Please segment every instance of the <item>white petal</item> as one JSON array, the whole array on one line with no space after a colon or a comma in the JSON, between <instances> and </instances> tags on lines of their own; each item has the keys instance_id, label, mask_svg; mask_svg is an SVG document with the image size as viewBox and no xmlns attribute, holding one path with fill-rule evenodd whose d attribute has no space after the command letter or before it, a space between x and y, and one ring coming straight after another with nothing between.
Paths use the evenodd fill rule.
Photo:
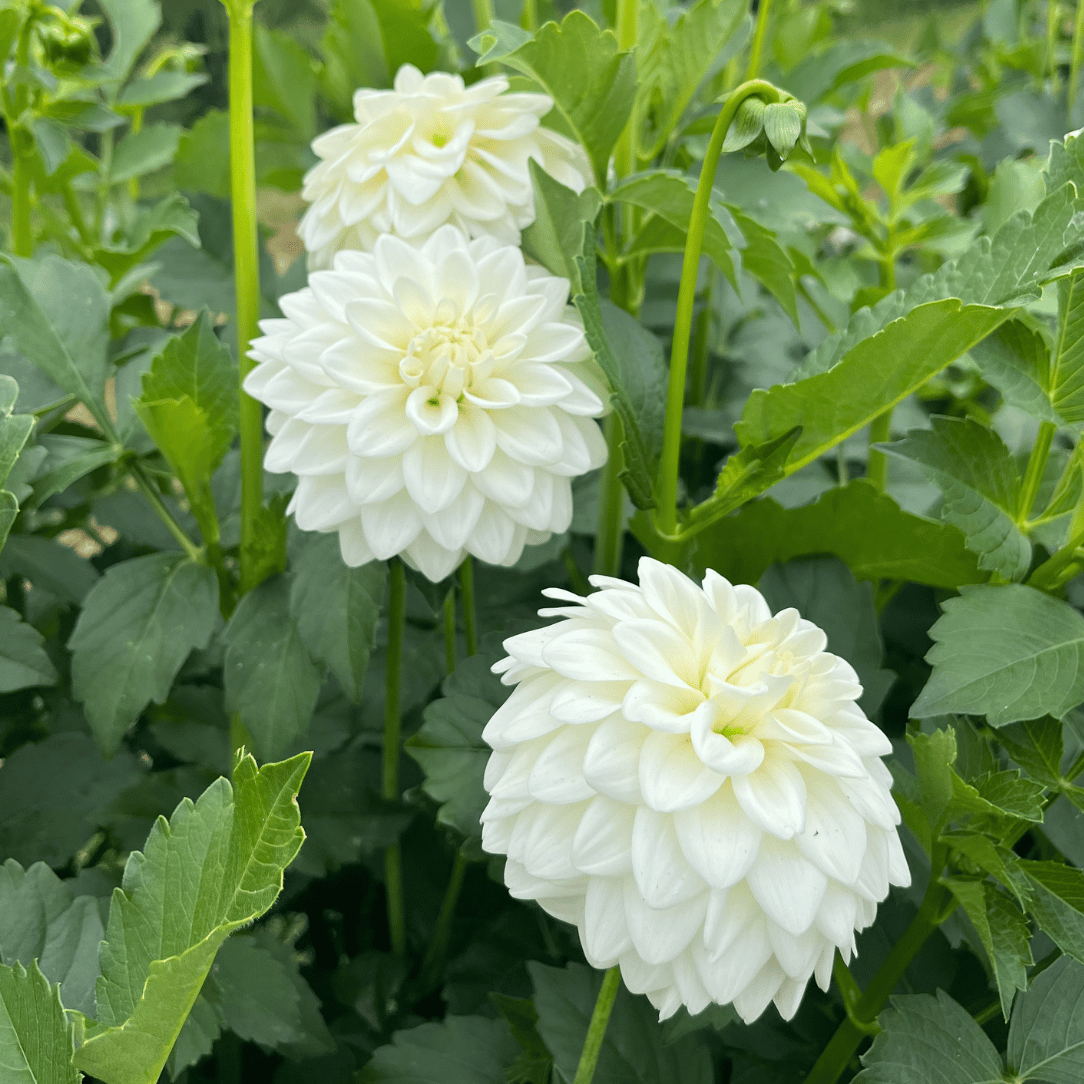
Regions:
<instances>
[{"instance_id":1,"label":"white petal","mask_svg":"<svg viewBox=\"0 0 1084 1084\"><path fill-rule=\"evenodd\" d=\"M803 858L792 843L765 836L762 840L757 858L746 877L747 884L754 897L770 919L792 935L802 934L812 925L827 887L827 878L814 866Z\"/></svg>"},{"instance_id":2,"label":"white petal","mask_svg":"<svg viewBox=\"0 0 1084 1084\"><path fill-rule=\"evenodd\" d=\"M636 886L647 905L654 908L670 907L706 892L707 885L691 867L681 852L671 816L641 806L636 812L632 841L632 865Z\"/></svg>"},{"instance_id":3,"label":"white petal","mask_svg":"<svg viewBox=\"0 0 1084 1084\"><path fill-rule=\"evenodd\" d=\"M702 805L676 814L674 821L678 839L683 853L690 864L705 881L715 888L728 888L743 879L757 857L762 831L746 817L729 788L723 788Z\"/></svg>"},{"instance_id":4,"label":"white petal","mask_svg":"<svg viewBox=\"0 0 1084 1084\"><path fill-rule=\"evenodd\" d=\"M585 874L608 877L621 876L631 872L631 856L632 832L635 810L632 806L598 795L591 800L580 822L573 841L572 863Z\"/></svg>"},{"instance_id":5,"label":"white petal","mask_svg":"<svg viewBox=\"0 0 1084 1084\"><path fill-rule=\"evenodd\" d=\"M723 777L703 764L696 754L688 735L667 733L655 731L649 734L643 744L639 766L640 787L644 800L649 807L660 812L671 813L699 805L717 791L723 782Z\"/></svg>"}]
</instances>

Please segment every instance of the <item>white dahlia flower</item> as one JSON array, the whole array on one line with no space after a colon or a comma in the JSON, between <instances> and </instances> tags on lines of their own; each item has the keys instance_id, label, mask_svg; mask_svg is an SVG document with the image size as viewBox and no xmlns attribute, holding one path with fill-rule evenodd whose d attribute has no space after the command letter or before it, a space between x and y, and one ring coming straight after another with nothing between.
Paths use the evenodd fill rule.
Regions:
<instances>
[{"instance_id":1,"label":"white dahlia flower","mask_svg":"<svg viewBox=\"0 0 1084 1084\"><path fill-rule=\"evenodd\" d=\"M825 633L790 608L773 617L761 594L709 571L701 588L673 568L644 557L637 585L606 577L591 578L598 591L584 599L555 588L545 593L571 605L540 612L564 620L504 641L510 656L494 667L515 690L486 726L484 737L493 749L484 780L491 799L482 817L484 848L508 855L504 875L513 897L536 900L548 913L577 925L586 957L598 969L619 964L628 989L647 995L665 1019L683 1004L695 1015L711 1002L730 1003L750 1023L773 1001L784 1018L794 1015L811 974L827 990L837 947L846 962L855 950L854 934L871 923L891 884L908 885L910 877L897 832L899 814L890 793L891 775L880 759L892 745L855 703L862 689L850 664L826 651Z\"/></svg>"},{"instance_id":2,"label":"white dahlia flower","mask_svg":"<svg viewBox=\"0 0 1084 1084\"><path fill-rule=\"evenodd\" d=\"M601 386L594 378L582 327L567 303L570 283L526 262L519 250L487 237L471 240L449 224L419 247L392 236L380 237L373 252L341 251L332 269L311 273L308 287L279 299L285 318L265 320L249 354L259 363L244 381L247 392L269 406L266 469L300 477L289 508L301 529L339 533L343 559L352 566L397 555L435 582L450 574L467 553L497 566L515 563L524 548L567 529L572 516L571 479L604 463L607 448L595 419L604 409Z\"/></svg>"},{"instance_id":3,"label":"white dahlia flower","mask_svg":"<svg viewBox=\"0 0 1084 1084\"><path fill-rule=\"evenodd\" d=\"M509 80L499 75L466 87L460 76L437 71L425 76L409 63L398 70L392 90L358 89L354 99L356 123L341 125L319 136L311 146L321 160L306 176L302 195L311 204L298 227L312 267L329 267L335 253L343 249L371 249L377 237L387 232L420 241L447 222L458 225L472 236L491 235L512 244L519 244L520 231L534 220L533 194L528 163L533 157L555 179L579 192L592 176L589 161L580 146L538 124L553 105L552 98L540 93L508 93Z\"/></svg>"}]
</instances>

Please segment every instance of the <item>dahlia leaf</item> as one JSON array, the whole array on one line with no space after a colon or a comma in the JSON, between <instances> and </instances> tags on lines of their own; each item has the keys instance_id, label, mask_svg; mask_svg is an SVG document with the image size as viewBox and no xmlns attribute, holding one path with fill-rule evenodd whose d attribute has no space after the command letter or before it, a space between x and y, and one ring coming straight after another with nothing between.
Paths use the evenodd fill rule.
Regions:
<instances>
[{"instance_id":1,"label":"dahlia leaf","mask_svg":"<svg viewBox=\"0 0 1084 1084\"><path fill-rule=\"evenodd\" d=\"M101 466L117 462L123 450L119 444L107 443L97 439L57 434L43 434L37 442L37 447L47 452L33 478L33 497L27 502L29 507L36 509L51 496L66 489L77 480Z\"/></svg>"},{"instance_id":2,"label":"dahlia leaf","mask_svg":"<svg viewBox=\"0 0 1084 1084\"><path fill-rule=\"evenodd\" d=\"M1059 788L1062 784L1061 763L1064 751L1063 728L1060 721L1047 717L1013 724L1000 728L997 737L1012 759L1034 778L1045 786Z\"/></svg>"},{"instance_id":3,"label":"dahlia leaf","mask_svg":"<svg viewBox=\"0 0 1084 1084\"><path fill-rule=\"evenodd\" d=\"M770 564L808 554L832 554L843 560L860 580L896 579L949 588L984 580L973 555L966 550L963 535L956 528L907 513L892 500L861 479L829 490L811 504L796 508L784 508L769 498L746 504L738 513L718 521L697 535L693 561L699 571L712 567L735 583L756 583Z\"/></svg>"},{"instance_id":4,"label":"dahlia leaf","mask_svg":"<svg viewBox=\"0 0 1084 1084\"><path fill-rule=\"evenodd\" d=\"M1064 956L1036 977L1030 989L1018 1001L1009 1029L1007 1061L1021 1080L1040 1080L1049 1084L1077 1084L1084 1076L1084 966Z\"/></svg>"},{"instance_id":5,"label":"dahlia leaf","mask_svg":"<svg viewBox=\"0 0 1084 1084\"><path fill-rule=\"evenodd\" d=\"M618 991L594 1077L595 1084L708 1084L713 1079L709 1052L694 1033L663 1046L657 1011L644 998L635 998L622 986ZM538 1030L554 1058L556 1070L567 1081L573 1080L603 974L575 962L559 969L532 961L527 964L534 987L534 1003L538 1013Z\"/></svg>"},{"instance_id":6,"label":"dahlia leaf","mask_svg":"<svg viewBox=\"0 0 1084 1084\"><path fill-rule=\"evenodd\" d=\"M588 187L578 194L549 175L534 159L529 159L529 169L535 196L535 219L522 233L522 247L525 253L540 262L555 275L569 279L574 293L579 292L579 270L574 256L581 251L585 223L594 226L602 201L597 188Z\"/></svg>"},{"instance_id":7,"label":"dahlia leaf","mask_svg":"<svg viewBox=\"0 0 1084 1084\"><path fill-rule=\"evenodd\" d=\"M34 585L52 593L65 604L81 604L89 592L102 576L90 561L80 556L71 548L51 538L21 534L10 538L0 558L0 576L6 578L17 574L25 577Z\"/></svg>"},{"instance_id":8,"label":"dahlia leaf","mask_svg":"<svg viewBox=\"0 0 1084 1084\"><path fill-rule=\"evenodd\" d=\"M183 128L179 125L162 122L157 122L137 130L131 130L118 142L114 153L111 177L119 182L144 175L163 168L172 162L176 155Z\"/></svg>"},{"instance_id":9,"label":"dahlia leaf","mask_svg":"<svg viewBox=\"0 0 1084 1084\"><path fill-rule=\"evenodd\" d=\"M978 364L984 378L996 388L1008 403L1043 421L1058 422L1058 416L1052 407L1049 389L1050 349L1041 332L1030 327L1018 318L1004 324L971 351L971 356Z\"/></svg>"},{"instance_id":10,"label":"dahlia leaf","mask_svg":"<svg viewBox=\"0 0 1084 1084\"><path fill-rule=\"evenodd\" d=\"M571 134L588 150L599 186L605 185L610 155L628 120L636 92L636 63L632 52L619 50L617 40L611 30L601 30L586 13L573 9L560 24L549 22L532 37L518 27L496 19L468 43L479 55L479 64L499 62L535 80L554 100L554 107Z\"/></svg>"},{"instance_id":11,"label":"dahlia leaf","mask_svg":"<svg viewBox=\"0 0 1084 1084\"><path fill-rule=\"evenodd\" d=\"M950 713L985 715L992 726L1050 715L1058 720L1084 699L1084 618L1067 603L1021 584L999 586L962 586L960 596L942 602L943 615L929 630L935 644L925 658L933 665L932 675L910 712L915 719Z\"/></svg>"},{"instance_id":12,"label":"dahlia leaf","mask_svg":"<svg viewBox=\"0 0 1084 1084\"><path fill-rule=\"evenodd\" d=\"M480 816L489 799L482 781L491 750L482 737L484 727L498 707L506 700L511 691L489 668L503 656L502 635L484 638L479 653L462 662L443 683L442 696L429 704L423 712L423 726L406 743L406 750L421 767L425 776L422 787L426 794L440 805L437 822L453 829L476 845L481 839Z\"/></svg>"},{"instance_id":13,"label":"dahlia leaf","mask_svg":"<svg viewBox=\"0 0 1084 1084\"><path fill-rule=\"evenodd\" d=\"M894 997L879 1019L882 1028L871 1048L862 1058L864 1068L854 1079L854 1084L914 1084L919 1081L941 1084L1003 1084L1002 1060L994 1046L967 1011L940 989L935 997L927 994Z\"/></svg>"},{"instance_id":14,"label":"dahlia leaf","mask_svg":"<svg viewBox=\"0 0 1084 1084\"><path fill-rule=\"evenodd\" d=\"M968 782L953 774L953 809L968 812L1040 823L1043 818L1043 785L1022 777L1018 770L992 772Z\"/></svg>"},{"instance_id":15,"label":"dahlia leaf","mask_svg":"<svg viewBox=\"0 0 1084 1084\"><path fill-rule=\"evenodd\" d=\"M537 1029L538 1013L531 999L513 997L497 992L491 992L489 998L508 1025L521 1050L520 1055L509 1067L506 1078L507 1084L551 1084L553 1060Z\"/></svg>"},{"instance_id":16,"label":"dahlia leaf","mask_svg":"<svg viewBox=\"0 0 1084 1084\"><path fill-rule=\"evenodd\" d=\"M224 633L226 647L224 674L226 704L229 711L238 713L252 739L256 753L263 759L281 755L306 733L322 683L323 669L310 655L296 618L291 614L289 586L284 578L276 576L243 596Z\"/></svg>"},{"instance_id":17,"label":"dahlia leaf","mask_svg":"<svg viewBox=\"0 0 1084 1084\"><path fill-rule=\"evenodd\" d=\"M1053 408L1064 421L1071 424L1084 421L1084 272L1078 271L1059 283L1058 331L1050 361L1049 386Z\"/></svg>"},{"instance_id":18,"label":"dahlia leaf","mask_svg":"<svg viewBox=\"0 0 1084 1084\"><path fill-rule=\"evenodd\" d=\"M975 880L949 879L945 882L960 903L979 936L988 957L998 991L1004 1018L1008 1020L1014 997L1018 991L1026 991L1028 984L1027 968L1034 962L1029 947L1030 929L1026 916L1006 895L990 883Z\"/></svg>"},{"instance_id":19,"label":"dahlia leaf","mask_svg":"<svg viewBox=\"0 0 1084 1084\"><path fill-rule=\"evenodd\" d=\"M941 490L944 497L941 517L964 532L968 548L978 556L980 568L996 572L1005 580L1019 580L1027 572L1031 559L1031 545L1016 521L1020 484L1020 473L1007 447L994 431L974 420L935 416L931 420L931 430L912 430L904 440L878 446L881 451L916 464Z\"/></svg>"},{"instance_id":20,"label":"dahlia leaf","mask_svg":"<svg viewBox=\"0 0 1084 1084\"><path fill-rule=\"evenodd\" d=\"M928 733L908 731L907 740L913 755L919 787L919 797L934 838L944 823L953 795L953 777L952 766L955 762L957 754L956 739L951 729L944 729Z\"/></svg>"},{"instance_id":21,"label":"dahlia leaf","mask_svg":"<svg viewBox=\"0 0 1084 1084\"><path fill-rule=\"evenodd\" d=\"M212 570L175 553L158 553L114 564L89 592L68 644L72 654L72 683L74 695L84 706L93 734L105 754L113 753L127 729L151 700L163 703L178 672L193 648L206 648L218 623L218 583Z\"/></svg>"},{"instance_id":22,"label":"dahlia leaf","mask_svg":"<svg viewBox=\"0 0 1084 1084\"><path fill-rule=\"evenodd\" d=\"M52 255L36 260L16 260L10 256L0 263L0 326L11 346L41 371L56 386L84 403L107 438L115 439L112 422L104 402L105 380L110 371L107 349L109 341L109 303L104 288L89 265L72 263Z\"/></svg>"},{"instance_id":23,"label":"dahlia leaf","mask_svg":"<svg viewBox=\"0 0 1084 1084\"><path fill-rule=\"evenodd\" d=\"M122 887L114 892L106 938L101 947L102 974L97 983L97 1023L75 1056L76 1065L108 1084L154 1084L208 975L219 947L233 931L253 921L269 909L281 891L283 872L298 852L304 838L296 798L312 755L308 753L258 769L250 756L239 760L232 783L221 777L195 803L185 798L168 821L159 818L142 852L133 852L127 863Z\"/></svg>"},{"instance_id":24,"label":"dahlia leaf","mask_svg":"<svg viewBox=\"0 0 1084 1084\"><path fill-rule=\"evenodd\" d=\"M113 44L109 55L103 62L102 66L109 80L119 84L128 75L139 55L153 36L161 21L160 7L151 0L101 0L100 6L107 17L111 28Z\"/></svg>"},{"instance_id":25,"label":"dahlia leaf","mask_svg":"<svg viewBox=\"0 0 1084 1084\"><path fill-rule=\"evenodd\" d=\"M636 114L641 123L640 158L649 161L660 154L666 141L675 130L704 79L722 67L747 38L747 6L740 0L699 0L683 10L673 22L652 6L643 8L637 51L638 85Z\"/></svg>"},{"instance_id":26,"label":"dahlia leaf","mask_svg":"<svg viewBox=\"0 0 1084 1084\"><path fill-rule=\"evenodd\" d=\"M942 833L941 840L976 866L993 877L1011 891L1022 907L1027 905L1031 892L1017 856L1001 844L997 844L988 835L963 832Z\"/></svg>"},{"instance_id":27,"label":"dahlia leaf","mask_svg":"<svg viewBox=\"0 0 1084 1084\"><path fill-rule=\"evenodd\" d=\"M746 243L741 250L742 267L774 296L795 325L800 325L797 307L796 270L792 259L778 241L774 232L754 219L733 203L726 203L725 207L729 210Z\"/></svg>"},{"instance_id":28,"label":"dahlia leaf","mask_svg":"<svg viewBox=\"0 0 1084 1084\"><path fill-rule=\"evenodd\" d=\"M853 345L830 370L752 393L735 428L741 446L764 443L800 424L802 431L785 470L789 475L814 460L919 389L923 384L983 339L1011 314L1010 310L986 305L963 305L959 299L951 298L922 304Z\"/></svg>"},{"instance_id":29,"label":"dahlia leaf","mask_svg":"<svg viewBox=\"0 0 1084 1084\"><path fill-rule=\"evenodd\" d=\"M317 78L309 53L295 37L280 29L268 29L258 22L255 26L253 85L254 104L257 109L264 108L271 110L288 123L293 137L307 143L316 133L316 113L315 106ZM411 5L394 5L417 14L421 10Z\"/></svg>"},{"instance_id":30,"label":"dahlia leaf","mask_svg":"<svg viewBox=\"0 0 1084 1084\"><path fill-rule=\"evenodd\" d=\"M73 1038L70 1025L62 1007L58 989L51 986L33 962L29 971L17 962L13 968L0 964L0 1064L7 1080L15 1084L79 1084L83 1077L72 1065Z\"/></svg>"},{"instance_id":31,"label":"dahlia leaf","mask_svg":"<svg viewBox=\"0 0 1084 1084\"><path fill-rule=\"evenodd\" d=\"M395 1033L391 1043L378 1048L370 1061L357 1076L358 1084L506 1084L506 1070L516 1058L520 1050L505 1021L473 1016L448 1016L440 1023L427 1023Z\"/></svg>"},{"instance_id":32,"label":"dahlia leaf","mask_svg":"<svg viewBox=\"0 0 1084 1084\"><path fill-rule=\"evenodd\" d=\"M351 700L358 703L374 643L377 625L386 589L386 566L378 561L359 567L349 567L341 560L339 542L335 535L321 534L309 537L294 567L290 596L290 609L296 621L298 632L314 659L326 665L336 677Z\"/></svg>"},{"instance_id":33,"label":"dahlia leaf","mask_svg":"<svg viewBox=\"0 0 1084 1084\"><path fill-rule=\"evenodd\" d=\"M0 486L6 481L35 424L35 420L32 414L12 414L19 394L19 387L15 380L9 376L0 374Z\"/></svg>"},{"instance_id":34,"label":"dahlia leaf","mask_svg":"<svg viewBox=\"0 0 1084 1084\"><path fill-rule=\"evenodd\" d=\"M95 1005L95 984L99 974L98 945L105 935L97 898L89 896L75 896L68 883L62 882L44 862L37 862L27 870L10 858L0 869L0 961L9 966L19 963L28 968L35 961L48 982L60 985L60 998L65 1007L92 1017Z\"/></svg>"},{"instance_id":35,"label":"dahlia leaf","mask_svg":"<svg viewBox=\"0 0 1084 1084\"><path fill-rule=\"evenodd\" d=\"M43 647L43 637L34 627L22 621L18 613L7 606L0 606L0 694L31 687L53 685L58 679L53 665Z\"/></svg>"},{"instance_id":36,"label":"dahlia leaf","mask_svg":"<svg viewBox=\"0 0 1084 1084\"><path fill-rule=\"evenodd\" d=\"M1063 863L1051 861L1022 861L1021 865L1032 889L1029 910L1041 929L1066 953L1084 964L1084 872Z\"/></svg>"}]
</instances>

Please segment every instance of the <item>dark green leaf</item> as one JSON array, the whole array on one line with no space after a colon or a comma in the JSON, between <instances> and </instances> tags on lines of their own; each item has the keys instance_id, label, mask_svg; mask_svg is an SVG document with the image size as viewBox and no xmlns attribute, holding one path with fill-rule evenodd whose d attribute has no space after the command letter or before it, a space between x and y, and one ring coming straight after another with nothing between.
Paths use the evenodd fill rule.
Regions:
<instances>
[{"instance_id":1,"label":"dark green leaf","mask_svg":"<svg viewBox=\"0 0 1084 1084\"><path fill-rule=\"evenodd\" d=\"M1041 929L1065 952L1084 964L1084 872L1067 865L1051 861L1024 861L1020 864L1032 887L1032 894L1029 909Z\"/></svg>"},{"instance_id":2,"label":"dark green leaf","mask_svg":"<svg viewBox=\"0 0 1084 1084\"><path fill-rule=\"evenodd\" d=\"M285 578L278 577L263 583L243 597L223 635L227 644L224 671L227 709L239 714L261 759L266 759L280 754L290 748L307 730L322 682L322 670L310 655L289 606L290 590Z\"/></svg>"},{"instance_id":3,"label":"dark green leaf","mask_svg":"<svg viewBox=\"0 0 1084 1084\"><path fill-rule=\"evenodd\" d=\"M75 697L83 702L93 733L105 753L114 752L126 730L150 701L164 702L180 667L194 648L206 648L218 622L218 586L213 571L178 554L158 553L113 565L87 596L68 645L72 652L72 684Z\"/></svg>"},{"instance_id":4,"label":"dark green leaf","mask_svg":"<svg viewBox=\"0 0 1084 1084\"><path fill-rule=\"evenodd\" d=\"M316 122L315 111L316 75L312 61L304 46L285 30L269 30L257 22L255 29L253 87L255 107L272 110L290 123L296 136L303 141L311 140L315 134Z\"/></svg>"},{"instance_id":5,"label":"dark green leaf","mask_svg":"<svg viewBox=\"0 0 1084 1084\"><path fill-rule=\"evenodd\" d=\"M55 684L58 679L55 669L43 648L43 638L34 627L23 622L17 612L6 606L0 606L0 694L30 687Z\"/></svg>"},{"instance_id":6,"label":"dark green leaf","mask_svg":"<svg viewBox=\"0 0 1084 1084\"><path fill-rule=\"evenodd\" d=\"M178 125L159 122L128 133L117 145L112 162L111 179L118 182L141 176L169 165L176 155L181 134L183 129Z\"/></svg>"},{"instance_id":7,"label":"dark green leaf","mask_svg":"<svg viewBox=\"0 0 1084 1084\"><path fill-rule=\"evenodd\" d=\"M914 759L922 807L934 837L943 825L953 797L953 766L957 755L956 739L952 730L946 729L927 734L922 732L909 732L907 737Z\"/></svg>"},{"instance_id":8,"label":"dark green leaf","mask_svg":"<svg viewBox=\"0 0 1084 1084\"><path fill-rule=\"evenodd\" d=\"M1000 728L997 737L1010 756L1034 778L1045 786L1056 787L1061 783L1061 763L1063 752L1062 723L1054 719L1046 717L1013 724Z\"/></svg>"},{"instance_id":9,"label":"dark green leaf","mask_svg":"<svg viewBox=\"0 0 1084 1084\"><path fill-rule=\"evenodd\" d=\"M1031 780L1021 778L1020 771L1000 771L989 773L966 782L954 776L954 794L953 805L955 809L974 813L1008 817L1041 823L1043 814L1043 786Z\"/></svg>"},{"instance_id":10,"label":"dark green leaf","mask_svg":"<svg viewBox=\"0 0 1084 1084\"><path fill-rule=\"evenodd\" d=\"M1049 365L1049 390L1054 411L1069 424L1084 421L1084 272L1077 271L1059 283L1058 331Z\"/></svg>"},{"instance_id":11,"label":"dark green leaf","mask_svg":"<svg viewBox=\"0 0 1084 1084\"><path fill-rule=\"evenodd\" d=\"M577 194L550 176L534 159L529 159L529 166L534 192L535 220L523 231L522 244L524 252L544 265L554 274L569 279L575 293L580 274L574 257L581 251L585 224L593 227L602 201L597 189L590 187Z\"/></svg>"},{"instance_id":12,"label":"dark green leaf","mask_svg":"<svg viewBox=\"0 0 1084 1084\"><path fill-rule=\"evenodd\" d=\"M152 75L133 80L124 87L117 99L116 105L123 109L139 109L169 101L173 101L184 97L197 87L207 82L207 76L202 73L170 70L160 70Z\"/></svg>"},{"instance_id":13,"label":"dark green leaf","mask_svg":"<svg viewBox=\"0 0 1084 1084\"><path fill-rule=\"evenodd\" d=\"M1049 1084L1077 1084L1084 1076L1084 968L1076 961L1063 957L1037 976L1030 990L1019 1001L1009 1029L1007 1059L1014 1072L1023 1080L1040 1080Z\"/></svg>"},{"instance_id":14,"label":"dark green leaf","mask_svg":"<svg viewBox=\"0 0 1084 1084\"><path fill-rule=\"evenodd\" d=\"M844 560L859 579L895 579L946 587L983 580L973 556L965 550L963 535L957 529L903 512L891 499L861 480L828 491L812 504L797 508L784 508L769 498L748 504L737 513L712 525L696 537L695 565L699 571L710 566L734 582L756 583L769 564L807 554L832 554Z\"/></svg>"},{"instance_id":15,"label":"dark green leaf","mask_svg":"<svg viewBox=\"0 0 1084 1084\"><path fill-rule=\"evenodd\" d=\"M726 205L745 239L745 246L741 251L742 266L752 277L758 281L773 295L796 326L800 323L797 309L796 272L793 261L777 240L775 233L732 203Z\"/></svg>"},{"instance_id":16,"label":"dark green leaf","mask_svg":"<svg viewBox=\"0 0 1084 1084\"><path fill-rule=\"evenodd\" d=\"M923 718L949 713L984 714L993 726L1049 715L1059 719L1084 699L1084 618L1066 603L1022 584L999 586L963 586L961 597L947 599L942 605L943 615L929 631L936 643L926 657L934 669L929 681L911 710L912 717Z\"/></svg>"},{"instance_id":17,"label":"dark green leaf","mask_svg":"<svg viewBox=\"0 0 1084 1084\"><path fill-rule=\"evenodd\" d=\"M631 52L619 52L617 39L610 30L601 30L583 11L573 10L559 24L547 23L533 37L512 24L495 20L469 43L480 55L479 63L499 62L533 79L554 99L555 107L565 125L587 150L594 168L596 181L604 186L611 152L628 120L636 90L636 64Z\"/></svg>"},{"instance_id":18,"label":"dark green leaf","mask_svg":"<svg viewBox=\"0 0 1084 1084\"><path fill-rule=\"evenodd\" d=\"M15 575L24 576L34 585L56 596L62 603L81 603L100 577L96 568L72 549L52 539L29 535L20 535L10 538L0 558L0 576L6 578Z\"/></svg>"},{"instance_id":19,"label":"dark green leaf","mask_svg":"<svg viewBox=\"0 0 1084 1084\"><path fill-rule=\"evenodd\" d=\"M0 1067L13 1084L79 1084L81 1076L71 1063L74 1045L70 1024L64 1013L57 988L52 988L35 964L28 973L20 963L12 968L0 964Z\"/></svg>"},{"instance_id":20,"label":"dark green leaf","mask_svg":"<svg viewBox=\"0 0 1084 1084\"><path fill-rule=\"evenodd\" d=\"M48 454L38 469L33 481L34 495L28 507L37 508L51 496L66 489L80 478L102 466L116 462L123 450L119 445L107 443L97 439L55 434L44 434L38 442L38 446L44 448Z\"/></svg>"},{"instance_id":21,"label":"dark green leaf","mask_svg":"<svg viewBox=\"0 0 1084 1084\"><path fill-rule=\"evenodd\" d=\"M1031 545L1016 521L1020 484L1019 470L1003 441L994 431L974 420L934 416L931 420L931 430L912 430L904 440L879 446L883 451L917 464L944 494L941 517L964 532L969 549L978 556L980 568L997 572L1005 580L1018 580L1027 572L1031 559Z\"/></svg>"},{"instance_id":22,"label":"dark green leaf","mask_svg":"<svg viewBox=\"0 0 1084 1084\"><path fill-rule=\"evenodd\" d=\"M1058 417L1051 403L1049 391L1050 348L1042 334L1017 318L1004 324L970 352L978 363L985 378L999 390L1007 402L1044 421L1058 422Z\"/></svg>"}]
</instances>

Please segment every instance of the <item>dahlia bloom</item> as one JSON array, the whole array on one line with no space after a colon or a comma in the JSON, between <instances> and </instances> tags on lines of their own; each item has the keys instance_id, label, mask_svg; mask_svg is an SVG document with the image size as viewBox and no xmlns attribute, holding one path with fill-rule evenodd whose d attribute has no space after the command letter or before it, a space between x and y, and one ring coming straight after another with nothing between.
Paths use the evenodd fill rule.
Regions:
<instances>
[{"instance_id":1,"label":"dahlia bloom","mask_svg":"<svg viewBox=\"0 0 1084 1084\"><path fill-rule=\"evenodd\" d=\"M528 163L532 157L555 179L579 192L591 177L591 167L581 147L538 123L554 104L546 94L508 92L509 80L499 75L465 87L462 77L438 71L425 76L409 63L398 70L392 90L358 89L354 99L356 123L341 125L319 136L311 146L321 160L306 176L302 195L311 204L298 229L312 267L330 267L334 253L343 249L371 249L378 235L389 232L420 241L446 223L457 224L471 236L492 235L511 244L519 244L520 230L534 220L533 194Z\"/></svg>"},{"instance_id":2,"label":"dahlia bloom","mask_svg":"<svg viewBox=\"0 0 1084 1084\"><path fill-rule=\"evenodd\" d=\"M594 378L582 325L567 304L570 283L526 262L519 250L487 237L471 240L448 224L418 248L395 236L381 236L373 252L343 251L336 256L333 269L311 273L308 287L279 299L285 318L261 321L262 337L252 341L250 356L259 362L245 380L245 390L271 408L266 425L272 436L264 462L269 472L293 472L300 478L289 508L301 529L339 533L343 559L352 566L397 555L434 581L445 578L468 553L494 565L514 564L526 544L539 543L568 528L572 516L571 478L603 464L607 449L595 419L604 411L602 387Z\"/></svg>"},{"instance_id":3,"label":"dahlia bloom","mask_svg":"<svg viewBox=\"0 0 1084 1084\"><path fill-rule=\"evenodd\" d=\"M483 736L493 749L484 780L491 799L482 817L484 849L507 855L504 877L513 897L536 900L548 913L577 925L586 958L598 969L619 964L628 989L647 995L665 1019L683 1004L695 1015L711 1002L730 1003L750 1023L773 1001L784 1019L794 1015L811 974L827 990L837 947L846 962L855 950L854 934L871 923L890 886L911 881L897 832L900 816L890 793L891 777L880 758L892 749L888 740L855 703L862 689L850 664L825 651L826 635L792 608L773 616L760 593L708 571L701 588L674 568L644 557L637 585L598 575L590 581L599 589L585 599L556 588L545 593L569 604L540 614L564 619L504 641L509 656L493 668L517 688L489 721Z\"/></svg>"}]
</instances>

